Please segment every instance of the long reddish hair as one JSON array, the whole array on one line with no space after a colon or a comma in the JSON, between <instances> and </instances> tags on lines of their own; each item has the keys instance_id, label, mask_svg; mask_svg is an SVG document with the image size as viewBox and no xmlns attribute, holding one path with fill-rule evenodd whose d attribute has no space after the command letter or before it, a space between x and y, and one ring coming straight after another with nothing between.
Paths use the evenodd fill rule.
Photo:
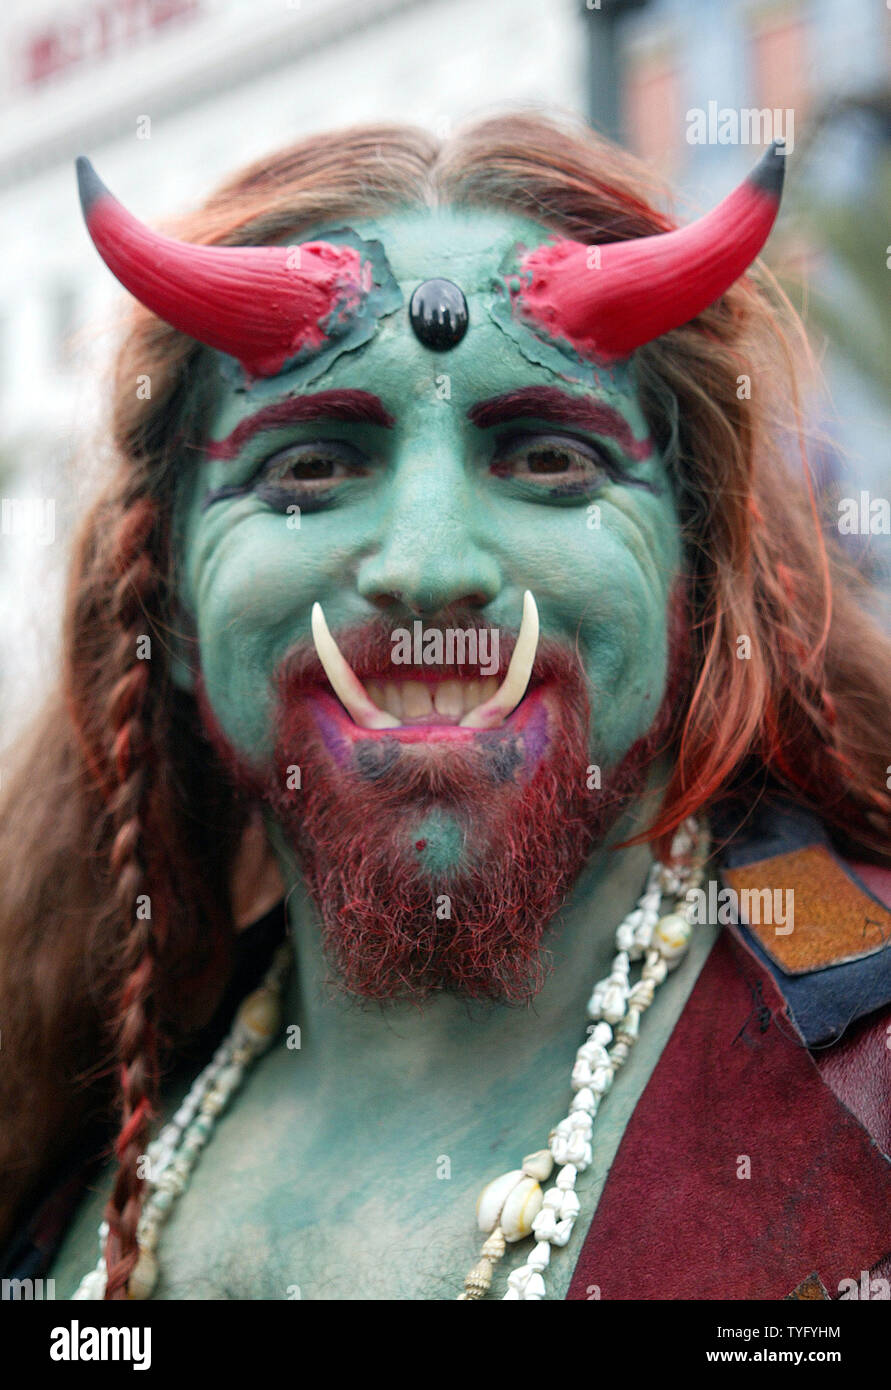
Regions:
<instances>
[{"instance_id":1,"label":"long reddish hair","mask_svg":"<svg viewBox=\"0 0 891 1390\"><path fill-rule=\"evenodd\" d=\"M117 360L111 421L115 474L83 523L70 574L61 681L22 750L18 774L7 783L0 841L0 1004L4 1061L0 1073L1 1235L91 1116L119 1104L118 1171L108 1210L108 1297L123 1297L138 1255L139 1157L146 1149L163 1061L211 1014L231 975L232 918L228 876L247 812L203 736L193 701L170 682L168 652L176 615L169 531L176 479L198 444L206 417L199 346L136 305ZM869 618L856 578L826 549L804 461L789 457L803 442L794 365L805 349L801 331L766 272L741 280L700 318L641 349L636 356L646 414L676 480L686 549L691 649L690 681L671 734L673 772L648 838L662 847L679 821L736 788L752 801L772 786L793 791L859 856L891 864L891 799L885 781L891 743L891 646ZM408 203L483 203L522 213L588 244L648 235L673 225L651 205L660 188L629 155L581 128L528 113L479 121L443 143L421 130L381 125L316 136L279 151L231 178L175 233L194 242L238 245L293 239L310 226L375 214ZM136 379L148 375L152 398L139 399Z\"/></svg>"}]
</instances>

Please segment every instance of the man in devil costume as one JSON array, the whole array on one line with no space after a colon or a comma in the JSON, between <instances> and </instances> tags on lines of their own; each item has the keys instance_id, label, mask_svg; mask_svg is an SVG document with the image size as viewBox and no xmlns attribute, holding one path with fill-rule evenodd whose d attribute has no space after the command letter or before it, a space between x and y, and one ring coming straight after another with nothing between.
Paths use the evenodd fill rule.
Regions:
<instances>
[{"instance_id":1,"label":"man in devil costume","mask_svg":"<svg viewBox=\"0 0 891 1390\"><path fill-rule=\"evenodd\" d=\"M778 214L785 158L777 145L714 211L678 231L650 205L645 175L629 156L583 131L522 113L478 122L444 144L417 130L380 126L311 137L233 176L172 239L150 232L114 199L85 159L78 166L84 220L101 257L138 302L117 363L111 431L117 470L88 517L73 559L60 682L9 785L2 837L2 1164L7 1273L51 1273L64 1298L659 1299L837 1297L882 1289L891 1250L890 955L891 652L822 536L804 458L794 373L801 333L768 276L751 268Z\"/></svg>"}]
</instances>

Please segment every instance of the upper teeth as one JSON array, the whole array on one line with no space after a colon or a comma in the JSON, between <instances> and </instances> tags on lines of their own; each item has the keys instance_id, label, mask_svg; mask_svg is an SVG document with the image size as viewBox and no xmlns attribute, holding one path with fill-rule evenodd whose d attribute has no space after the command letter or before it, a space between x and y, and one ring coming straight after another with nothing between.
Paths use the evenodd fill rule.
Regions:
<instances>
[{"instance_id":1,"label":"upper teeth","mask_svg":"<svg viewBox=\"0 0 891 1390\"><path fill-rule=\"evenodd\" d=\"M382 682L369 680L365 684L366 691L373 703L380 709L388 711L400 722L404 720L418 720L435 714L445 719L459 720L491 697L497 691L499 683L495 676L478 679L449 679L432 686L416 680Z\"/></svg>"},{"instance_id":2,"label":"upper teeth","mask_svg":"<svg viewBox=\"0 0 891 1390\"><path fill-rule=\"evenodd\" d=\"M344 658L330 632L320 604L315 602L312 611L312 632L317 654L335 693L357 725L373 729L398 727L405 721L422 721L426 716L457 720L461 726L483 729L497 727L516 708L526 691L536 656L539 629L537 609L531 591L525 591L520 631L504 681L499 685L496 677L474 678L466 680L449 679L430 685L416 680L396 681L370 681L364 686Z\"/></svg>"}]
</instances>

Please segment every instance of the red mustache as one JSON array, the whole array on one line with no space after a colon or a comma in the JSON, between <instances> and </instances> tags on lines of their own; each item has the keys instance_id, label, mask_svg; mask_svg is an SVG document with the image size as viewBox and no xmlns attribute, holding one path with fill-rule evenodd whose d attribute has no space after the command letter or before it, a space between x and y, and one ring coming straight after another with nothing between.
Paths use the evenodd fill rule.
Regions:
<instances>
[{"instance_id":1,"label":"red mustache","mask_svg":"<svg viewBox=\"0 0 891 1390\"><path fill-rule=\"evenodd\" d=\"M434 621L409 617L396 622L381 617L332 632L342 654L360 680L385 680L397 673L400 680L429 680L433 671L439 679L471 679L483 674L492 675L491 661L439 662L432 664L393 663L394 633L401 629L412 633L414 621L422 621L424 634L439 632L445 638L447 631L498 632L498 670L494 673L499 681L505 677L517 639L518 629L505 629L489 623L478 613L446 610ZM294 643L278 667L277 678L280 688L292 694L309 688L328 687L329 681L310 638ZM541 636L529 687L550 682L578 681L583 671L579 655L567 649L559 640ZM490 642L490 657L495 655Z\"/></svg>"}]
</instances>

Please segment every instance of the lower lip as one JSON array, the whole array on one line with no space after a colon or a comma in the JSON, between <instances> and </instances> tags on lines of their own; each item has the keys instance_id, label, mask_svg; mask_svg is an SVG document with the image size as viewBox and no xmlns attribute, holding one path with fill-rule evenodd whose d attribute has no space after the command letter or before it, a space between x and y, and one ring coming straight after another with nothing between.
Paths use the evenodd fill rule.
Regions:
<instances>
[{"instance_id":1,"label":"lower lip","mask_svg":"<svg viewBox=\"0 0 891 1390\"><path fill-rule=\"evenodd\" d=\"M339 738L380 740L393 739L405 744L422 743L466 743L478 738L496 737L506 730L518 733L536 713L547 686L538 686L529 692L502 725L489 729L463 727L459 724L417 723L381 729L368 729L355 723L336 698L324 691L315 691L308 697L324 735L326 724Z\"/></svg>"}]
</instances>

